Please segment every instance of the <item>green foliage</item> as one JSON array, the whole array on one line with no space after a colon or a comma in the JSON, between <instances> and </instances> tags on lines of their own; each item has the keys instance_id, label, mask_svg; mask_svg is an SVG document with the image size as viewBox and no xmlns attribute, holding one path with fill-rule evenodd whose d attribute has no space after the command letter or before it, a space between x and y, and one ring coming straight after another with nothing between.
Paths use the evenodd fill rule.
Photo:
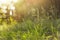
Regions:
<instances>
[{"instance_id":1,"label":"green foliage","mask_svg":"<svg viewBox=\"0 0 60 40\"><path fill-rule=\"evenodd\" d=\"M39 21L41 22L36 23L30 20L27 20L21 23L18 23L14 25L11 25L11 27L8 25L7 27L9 28L2 31L0 31L1 32L0 35L0 40L57 40L57 29L54 29L57 27L54 27L52 21L53 23L53 21L45 19L43 20Z\"/></svg>"},{"instance_id":2,"label":"green foliage","mask_svg":"<svg viewBox=\"0 0 60 40\"><path fill-rule=\"evenodd\" d=\"M50 5L51 7L45 8L43 6L39 6L39 7L33 5L31 6L27 10L25 9L23 13L23 9L22 10L20 9L20 10L18 10L20 6L20 4L18 3L19 4L19 7L17 6L18 8L17 8L18 14L17 14L17 17L18 15L21 16L19 15L20 14L20 10L22 11L23 14L25 14L24 17L20 17L21 19L20 20L22 20L22 22L20 21L20 22L15 21L11 16L8 19L4 20L4 19L0 19L0 23L2 20L4 20L2 23L2 25L0 25L0 40L59 40L60 38L59 37L60 37L59 31L60 32L60 19L57 19L56 14L57 13L57 9L55 7ZM25 14L26 13L26 14ZM51 14L50 13L51 13ZM8 24L9 23L9 24Z\"/></svg>"}]
</instances>

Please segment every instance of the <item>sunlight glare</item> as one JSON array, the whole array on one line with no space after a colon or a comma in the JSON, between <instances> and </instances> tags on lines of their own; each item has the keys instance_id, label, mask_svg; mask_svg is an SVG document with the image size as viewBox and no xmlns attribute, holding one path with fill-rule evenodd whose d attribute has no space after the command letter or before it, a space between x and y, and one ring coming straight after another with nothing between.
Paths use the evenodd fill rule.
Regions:
<instances>
[{"instance_id":1,"label":"sunlight glare","mask_svg":"<svg viewBox=\"0 0 60 40\"><path fill-rule=\"evenodd\" d=\"M7 13L7 11L5 10L1 10L5 13Z\"/></svg>"},{"instance_id":2,"label":"sunlight glare","mask_svg":"<svg viewBox=\"0 0 60 40\"><path fill-rule=\"evenodd\" d=\"M3 6L2 9L7 9L7 7L5 6Z\"/></svg>"},{"instance_id":3,"label":"sunlight glare","mask_svg":"<svg viewBox=\"0 0 60 40\"><path fill-rule=\"evenodd\" d=\"M14 0L12 1L16 3L17 1L18 0Z\"/></svg>"},{"instance_id":4,"label":"sunlight glare","mask_svg":"<svg viewBox=\"0 0 60 40\"><path fill-rule=\"evenodd\" d=\"M6 4L11 2L16 3L18 1L16 0L0 0L0 4Z\"/></svg>"},{"instance_id":5,"label":"sunlight glare","mask_svg":"<svg viewBox=\"0 0 60 40\"><path fill-rule=\"evenodd\" d=\"M10 11L10 15L12 15L12 11Z\"/></svg>"},{"instance_id":6,"label":"sunlight glare","mask_svg":"<svg viewBox=\"0 0 60 40\"><path fill-rule=\"evenodd\" d=\"M7 0L0 0L0 2L1 4L6 3L7 3Z\"/></svg>"}]
</instances>

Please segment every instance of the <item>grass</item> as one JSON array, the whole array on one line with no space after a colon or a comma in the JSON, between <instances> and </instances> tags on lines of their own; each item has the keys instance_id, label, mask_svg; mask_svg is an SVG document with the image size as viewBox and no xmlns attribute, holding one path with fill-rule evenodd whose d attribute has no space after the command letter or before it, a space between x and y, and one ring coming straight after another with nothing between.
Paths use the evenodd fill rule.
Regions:
<instances>
[{"instance_id":1,"label":"grass","mask_svg":"<svg viewBox=\"0 0 60 40\"><path fill-rule=\"evenodd\" d=\"M6 24L5 23L4 28L6 26L7 27L7 29L3 28L2 29L4 30L1 30L1 28L2 24L0 27L0 40L58 40L58 36L56 35L60 35L56 33L60 31L58 31L59 29L60 21L59 20L55 20L56 24L52 21L47 19L42 19L44 20L39 20L41 21L37 22L36 23L31 20L27 20L22 22L23 23L19 23L12 25L11 24L7 26L6 25ZM13 23L12 22L12 24L13 24ZM11 26L11 27L10 28L10 26Z\"/></svg>"}]
</instances>

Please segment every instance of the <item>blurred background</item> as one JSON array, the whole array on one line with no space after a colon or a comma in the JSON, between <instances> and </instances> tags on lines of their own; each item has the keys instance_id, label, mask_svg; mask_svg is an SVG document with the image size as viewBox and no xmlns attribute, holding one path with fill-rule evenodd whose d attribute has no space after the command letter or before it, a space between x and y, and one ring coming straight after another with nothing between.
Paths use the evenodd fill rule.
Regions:
<instances>
[{"instance_id":1,"label":"blurred background","mask_svg":"<svg viewBox=\"0 0 60 40\"><path fill-rule=\"evenodd\" d=\"M0 40L59 40L60 38L60 0L0 0Z\"/></svg>"}]
</instances>

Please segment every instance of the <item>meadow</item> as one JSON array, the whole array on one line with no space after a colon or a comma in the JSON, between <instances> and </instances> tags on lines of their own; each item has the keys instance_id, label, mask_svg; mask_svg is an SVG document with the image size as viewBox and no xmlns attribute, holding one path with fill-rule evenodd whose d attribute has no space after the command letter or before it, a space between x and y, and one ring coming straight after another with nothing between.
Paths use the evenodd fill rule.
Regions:
<instances>
[{"instance_id":1,"label":"meadow","mask_svg":"<svg viewBox=\"0 0 60 40\"><path fill-rule=\"evenodd\" d=\"M59 13L60 13L58 9L56 8L54 4L51 3L51 4L46 3L45 5L44 1L45 2L44 0L42 5L42 2L38 2L38 0L36 3L36 0L35 1L33 0L33 3L27 4L32 1L28 1L28 3L26 2L25 4L25 1L21 3L19 2L15 4L16 8L17 9L13 11L16 11L16 16L14 17L10 16L8 19L0 18L0 40L60 40L60 17ZM4 14L2 16L5 17ZM50 3L50 1L48 2ZM18 4L18 5L17 6L17 4ZM0 11L1 11L1 10L0 9ZM1 17L1 14L0 16Z\"/></svg>"},{"instance_id":2,"label":"meadow","mask_svg":"<svg viewBox=\"0 0 60 40\"><path fill-rule=\"evenodd\" d=\"M2 24L0 24L0 40L59 40L60 38L60 19L52 19L54 18L50 19L49 20L49 15L48 17L46 16L41 17L37 16L34 16L29 14L27 17L21 19L19 19L23 21L17 21L19 22L12 20L14 19L11 19L11 23L7 24L7 22L5 21L2 22ZM44 13L44 15L45 15L45 14ZM29 15L30 15L30 16L29 17Z\"/></svg>"}]
</instances>

